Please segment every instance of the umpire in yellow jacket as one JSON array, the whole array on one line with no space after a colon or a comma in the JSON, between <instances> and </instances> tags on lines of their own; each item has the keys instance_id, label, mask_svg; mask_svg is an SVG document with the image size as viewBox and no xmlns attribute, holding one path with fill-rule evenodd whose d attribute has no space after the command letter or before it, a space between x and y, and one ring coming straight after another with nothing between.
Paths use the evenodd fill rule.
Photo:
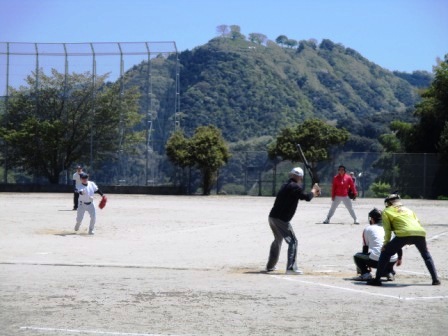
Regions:
<instances>
[{"instance_id":1,"label":"umpire in yellow jacket","mask_svg":"<svg viewBox=\"0 0 448 336\"><path fill-rule=\"evenodd\" d=\"M388 266L391 256L398 252L404 245L415 245L421 255L432 278L432 285L440 285L435 266L432 257L427 248L426 236L426 232L420 223L415 213L402 205L400 196L397 194L391 194L385 200L386 209L382 213L383 226L385 233L384 242L379 260L375 279L368 280L367 284L375 286L382 285L380 278ZM392 232L396 233L395 236L391 241Z\"/></svg>"}]
</instances>

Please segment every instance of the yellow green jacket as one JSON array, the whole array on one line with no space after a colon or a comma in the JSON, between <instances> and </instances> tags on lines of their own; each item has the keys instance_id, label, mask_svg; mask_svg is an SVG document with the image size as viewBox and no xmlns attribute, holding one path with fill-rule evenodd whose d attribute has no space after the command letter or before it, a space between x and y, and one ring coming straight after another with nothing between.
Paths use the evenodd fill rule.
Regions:
<instances>
[{"instance_id":1,"label":"yellow green jacket","mask_svg":"<svg viewBox=\"0 0 448 336\"><path fill-rule=\"evenodd\" d=\"M392 230L397 237L420 236L426 237L426 232L420 223L415 213L411 210L403 206L398 205L387 207L382 213L383 227L385 231L384 244L386 244L391 240L391 236Z\"/></svg>"}]
</instances>

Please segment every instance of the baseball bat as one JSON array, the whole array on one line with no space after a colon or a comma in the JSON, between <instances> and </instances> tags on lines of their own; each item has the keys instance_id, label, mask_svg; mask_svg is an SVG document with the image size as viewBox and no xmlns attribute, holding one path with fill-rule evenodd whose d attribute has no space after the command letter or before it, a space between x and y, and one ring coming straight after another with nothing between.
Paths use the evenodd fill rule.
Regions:
<instances>
[{"instance_id":1,"label":"baseball bat","mask_svg":"<svg viewBox=\"0 0 448 336\"><path fill-rule=\"evenodd\" d=\"M318 178L313 172L310 165L307 160L301 147L300 144L298 144L296 145L300 156L310 176L312 181L312 185L320 183Z\"/></svg>"}]
</instances>

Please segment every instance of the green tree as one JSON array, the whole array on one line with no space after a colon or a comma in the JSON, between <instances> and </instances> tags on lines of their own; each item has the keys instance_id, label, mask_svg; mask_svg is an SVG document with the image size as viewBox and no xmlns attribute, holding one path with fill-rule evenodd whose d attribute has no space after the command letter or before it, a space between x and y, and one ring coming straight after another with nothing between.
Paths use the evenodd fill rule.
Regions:
<instances>
[{"instance_id":1,"label":"green tree","mask_svg":"<svg viewBox=\"0 0 448 336\"><path fill-rule=\"evenodd\" d=\"M230 30L228 26L229 25L220 25L216 27L216 31L219 35L223 37L227 35L228 35L228 34Z\"/></svg>"},{"instance_id":2,"label":"green tree","mask_svg":"<svg viewBox=\"0 0 448 336\"><path fill-rule=\"evenodd\" d=\"M268 149L268 154L271 159L275 159L279 157L283 160L289 160L293 162L298 162L302 161L298 151L296 145L300 144L304 153L312 168L315 172L318 161L328 160L329 156L330 147L345 143L349 138L350 134L346 130L337 128L328 124L321 120L317 119L310 119L300 124L282 129L275 142L270 145Z\"/></svg>"},{"instance_id":3,"label":"green tree","mask_svg":"<svg viewBox=\"0 0 448 336\"><path fill-rule=\"evenodd\" d=\"M234 40L244 39L246 37L241 33L241 29L240 26L236 25L231 25L229 26L230 30L230 37Z\"/></svg>"},{"instance_id":4,"label":"green tree","mask_svg":"<svg viewBox=\"0 0 448 336\"><path fill-rule=\"evenodd\" d=\"M181 131L175 132L170 138L167 143L166 150L168 158L175 164L182 167L194 166L201 171L202 179L202 187L203 195L209 195L218 170L226 163L230 157L228 147L225 142L219 129L214 126L200 126L195 131L191 138L187 139Z\"/></svg>"},{"instance_id":5,"label":"green tree","mask_svg":"<svg viewBox=\"0 0 448 336\"><path fill-rule=\"evenodd\" d=\"M326 123L319 119L309 119L302 123L291 127L284 128L280 133L275 142L270 145L268 149L270 158L281 157L282 160L290 160L294 162L301 161L300 156L295 145L300 144L305 155L310 162L315 162L329 159L329 147L345 143L349 138L350 134L344 129L339 129Z\"/></svg>"},{"instance_id":6,"label":"green tree","mask_svg":"<svg viewBox=\"0 0 448 336\"><path fill-rule=\"evenodd\" d=\"M298 41L293 39L288 39L285 43L289 48L293 48L297 46L298 45Z\"/></svg>"},{"instance_id":7,"label":"green tree","mask_svg":"<svg viewBox=\"0 0 448 336\"><path fill-rule=\"evenodd\" d=\"M259 33L250 33L248 37L249 41L250 41L254 43L261 44L259 45L266 43L267 39L267 36L263 34Z\"/></svg>"},{"instance_id":8,"label":"green tree","mask_svg":"<svg viewBox=\"0 0 448 336\"><path fill-rule=\"evenodd\" d=\"M285 35L280 35L275 39L276 43L282 46L285 45L288 40L288 37Z\"/></svg>"},{"instance_id":9,"label":"green tree","mask_svg":"<svg viewBox=\"0 0 448 336\"><path fill-rule=\"evenodd\" d=\"M420 152L448 154L441 152L440 142L445 130L445 123L448 122L448 53L443 61L435 68L435 77L430 87L422 92L422 100L416 106L415 114L418 119L416 124L393 122L391 125L392 130L396 131L396 135L404 147L407 152L420 153Z\"/></svg>"},{"instance_id":10,"label":"green tree","mask_svg":"<svg viewBox=\"0 0 448 336\"><path fill-rule=\"evenodd\" d=\"M41 70L28 76L26 80L27 86L23 86L18 89L11 88L6 109L1 121L0 138L7 144L7 149L3 154L9 166L18 168L37 177L45 177L53 184L58 184L61 171L68 169L76 162L87 160L91 154L98 160L118 151L125 152L134 148L136 143L142 140L142 134L133 131L133 127L142 120L138 112L138 95L136 87L122 92L119 84L106 84L107 75L97 75L94 82L90 73L78 74L63 74L52 68L51 75L47 75Z\"/></svg>"},{"instance_id":11,"label":"green tree","mask_svg":"<svg viewBox=\"0 0 448 336\"><path fill-rule=\"evenodd\" d=\"M193 157L190 151L190 146L189 139L187 139L182 131L179 130L174 132L167 142L166 147L166 153L168 157L174 164L183 168L192 166L194 164Z\"/></svg>"}]
</instances>

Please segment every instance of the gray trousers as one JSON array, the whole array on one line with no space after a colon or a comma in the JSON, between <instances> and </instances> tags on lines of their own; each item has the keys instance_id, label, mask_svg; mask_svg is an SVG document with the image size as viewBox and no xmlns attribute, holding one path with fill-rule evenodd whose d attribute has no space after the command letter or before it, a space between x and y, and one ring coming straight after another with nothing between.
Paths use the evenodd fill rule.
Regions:
<instances>
[{"instance_id":1,"label":"gray trousers","mask_svg":"<svg viewBox=\"0 0 448 336\"><path fill-rule=\"evenodd\" d=\"M270 249L269 258L266 268L268 269L273 269L276 265L278 261L283 240L283 239L287 242L288 246L287 265L287 269L296 269L297 241L296 237L291 224L289 222L285 222L277 218L269 217L269 224L274 236L274 240L271 245Z\"/></svg>"},{"instance_id":2,"label":"gray trousers","mask_svg":"<svg viewBox=\"0 0 448 336\"><path fill-rule=\"evenodd\" d=\"M84 202L80 202L80 203L77 210L76 225L75 230L78 230L84 217L85 212L87 211L90 215L90 219L89 232L93 232L96 221L96 209L94 204L93 201L89 204L85 204Z\"/></svg>"},{"instance_id":3,"label":"gray trousers","mask_svg":"<svg viewBox=\"0 0 448 336\"><path fill-rule=\"evenodd\" d=\"M344 196L335 196L334 200L332 202L331 207L328 213L327 218L329 221L335 212L337 207L339 206L342 201L349 212L352 218L356 221L357 219L355 212L354 212L351 199L347 196L343 197Z\"/></svg>"}]
</instances>

